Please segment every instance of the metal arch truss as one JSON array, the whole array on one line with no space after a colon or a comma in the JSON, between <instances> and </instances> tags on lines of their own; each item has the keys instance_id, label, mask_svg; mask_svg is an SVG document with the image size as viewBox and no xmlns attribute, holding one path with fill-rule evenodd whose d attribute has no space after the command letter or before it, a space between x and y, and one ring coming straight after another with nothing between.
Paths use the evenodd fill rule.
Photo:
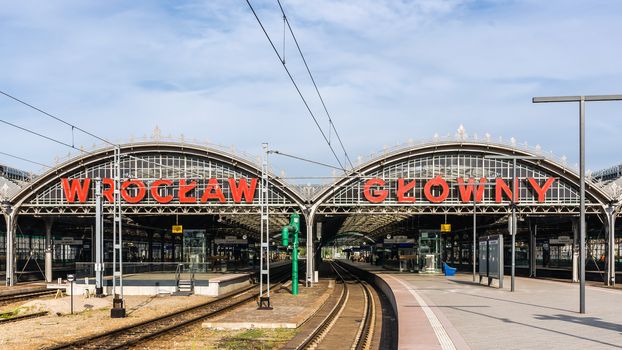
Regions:
<instances>
[{"instance_id":1,"label":"metal arch truss","mask_svg":"<svg viewBox=\"0 0 622 350\"><path fill-rule=\"evenodd\" d=\"M372 214L381 215L385 214L396 215L437 214L473 214L473 204L447 205L409 205L365 205L353 206L331 205L320 205L317 210L317 215L333 215ZM565 215L578 215L579 211L578 205L567 204L563 205L539 205L535 204L521 205L516 206L517 214L524 215ZM511 212L508 204L490 205L481 204L476 207L476 214L508 214ZM602 205L593 204L586 206L586 214L603 214L603 209Z\"/></svg>"},{"instance_id":2,"label":"metal arch truss","mask_svg":"<svg viewBox=\"0 0 622 350\"><path fill-rule=\"evenodd\" d=\"M256 214L259 218L260 210L258 206L248 205L184 205L177 204L171 205L147 205L127 204L123 206L123 215L197 215L203 215L207 214L218 215L249 215ZM88 216L95 215L95 205L74 205L66 204L57 206L45 205L24 205L20 207L20 215L81 215ZM296 206L270 206L270 215L288 215L301 210ZM112 214L112 206L104 205L104 215Z\"/></svg>"},{"instance_id":3,"label":"metal arch truss","mask_svg":"<svg viewBox=\"0 0 622 350\"><path fill-rule=\"evenodd\" d=\"M147 193L139 203L123 205L124 213L133 214L149 213L176 214L196 212L198 214L212 211L215 207L232 208L254 207L258 215L260 211L259 184L255 187L252 202L234 203L232 191L228 183L229 179L259 179L260 174L241 167L234 163L229 164L218 159L213 159L208 156L188 153L160 152L150 150L127 152L121 162L121 180L141 180L147 185ZM16 203L20 208L20 212L31 212L52 213L54 208L59 208L57 214L86 212L88 206L94 207L95 203L94 185L89 187L86 202L76 206L66 200L61 183L61 178L77 179L114 178L114 159L109 155L104 155L85 164L80 163L72 169L57 172L48 178L43 186L33 190L21 203ZM212 202L200 203L190 206L175 198L167 205L155 200L150 194L153 181L162 179L171 180L175 182L182 180L193 181L196 185L197 199L207 186L210 179L215 179L225 199L225 203ZM296 201L290 197L291 191L283 184L277 181L273 183L271 178L269 198L271 207L301 207ZM159 196L175 195L178 189L176 185L158 187ZM132 196L137 194L137 188L128 188L128 193ZM106 200L104 206L112 206Z\"/></svg>"}]
</instances>

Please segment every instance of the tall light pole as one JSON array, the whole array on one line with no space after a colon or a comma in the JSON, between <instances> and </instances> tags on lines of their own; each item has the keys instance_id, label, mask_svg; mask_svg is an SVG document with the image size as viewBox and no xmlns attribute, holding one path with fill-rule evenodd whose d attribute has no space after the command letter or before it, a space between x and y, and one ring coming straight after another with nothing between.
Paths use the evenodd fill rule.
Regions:
<instances>
[{"instance_id":1,"label":"tall light pole","mask_svg":"<svg viewBox=\"0 0 622 350\"><path fill-rule=\"evenodd\" d=\"M579 164L580 188L580 216L579 220L580 232L580 261L579 265L580 285L580 313L585 313L585 240L586 236L585 215L585 102L600 101L622 101L622 95L594 95L590 96L565 96L543 97L534 97L532 100L533 103L548 103L571 102L579 102L579 151L580 155Z\"/></svg>"},{"instance_id":2,"label":"tall light pole","mask_svg":"<svg viewBox=\"0 0 622 350\"><path fill-rule=\"evenodd\" d=\"M516 173L516 160L540 160L544 157L534 156L523 156L501 155L485 155L484 159L492 159L511 160L513 161L512 176L512 195L510 200L511 212L511 221L509 230L511 237L511 292L515 292L515 238L517 231L516 206L515 198L517 198L519 189L517 185L518 183ZM501 266L502 270L505 267Z\"/></svg>"}]
</instances>

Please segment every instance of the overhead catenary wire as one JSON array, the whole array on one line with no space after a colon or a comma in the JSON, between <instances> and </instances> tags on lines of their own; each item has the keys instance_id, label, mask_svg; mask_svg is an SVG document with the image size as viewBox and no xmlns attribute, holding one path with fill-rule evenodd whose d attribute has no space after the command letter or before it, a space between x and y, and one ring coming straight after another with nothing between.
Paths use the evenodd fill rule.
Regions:
<instances>
[{"instance_id":1,"label":"overhead catenary wire","mask_svg":"<svg viewBox=\"0 0 622 350\"><path fill-rule=\"evenodd\" d=\"M25 127L20 126L5 120L0 119L0 122L21 130L34 135L48 140L67 147L89 154L92 153L76 147L75 146L59 140L42 134L38 132L32 130Z\"/></svg>"},{"instance_id":2,"label":"overhead catenary wire","mask_svg":"<svg viewBox=\"0 0 622 350\"><path fill-rule=\"evenodd\" d=\"M0 151L0 154L10 157L27 162L44 167L48 168L52 168L52 166L25 158L4 152Z\"/></svg>"},{"instance_id":3,"label":"overhead catenary wire","mask_svg":"<svg viewBox=\"0 0 622 350\"><path fill-rule=\"evenodd\" d=\"M295 88L298 94L310 115L330 149L332 153L340 167L339 170L346 171L341 161L337 155L335 151L322 128L299 87L286 65L278 51L274 43L267 32L263 24L259 18L255 10L249 0L245 0L270 44L273 50L287 74Z\"/></svg>"},{"instance_id":4,"label":"overhead catenary wire","mask_svg":"<svg viewBox=\"0 0 622 350\"><path fill-rule=\"evenodd\" d=\"M330 127L329 128L329 144L330 142L330 128L332 127L343 151L346 158L351 168L355 168L346 150L339 134L336 128L332 119L331 115L328 110L314 78L309 67L306 59L302 51L298 41L289 22L289 20L285 13L285 12L280 0L277 0L280 9L283 16L284 21L287 25L299 53L314 87L319 99L328 118Z\"/></svg>"},{"instance_id":5,"label":"overhead catenary wire","mask_svg":"<svg viewBox=\"0 0 622 350\"><path fill-rule=\"evenodd\" d=\"M343 170L345 169L341 168L328 164L312 160L307 159L300 157L284 153L274 150L272 150L268 152L274 154L275 154L306 162L338 170Z\"/></svg>"},{"instance_id":6,"label":"overhead catenary wire","mask_svg":"<svg viewBox=\"0 0 622 350\"><path fill-rule=\"evenodd\" d=\"M72 139L73 137L73 129L83 132L85 134L95 138L110 145L114 145L113 143L88 131L85 130L73 124L68 122L63 119L45 111L35 106L4 91L0 90L0 94L1 94L19 103L39 112L66 125L72 127Z\"/></svg>"},{"instance_id":7,"label":"overhead catenary wire","mask_svg":"<svg viewBox=\"0 0 622 350\"><path fill-rule=\"evenodd\" d=\"M53 142L73 149L86 154L93 154L93 152L87 151L83 149L76 147L73 145L51 137L47 136L35 131L25 127L20 126L10 122L0 119L0 122L18 129ZM175 168L175 167L165 165L158 162L153 161L135 156L130 154L122 154L125 156L144 162L156 165L175 170L179 172L183 172L188 170ZM198 176L203 176L202 174L191 172ZM46 165L47 168L53 168L51 167Z\"/></svg>"}]
</instances>

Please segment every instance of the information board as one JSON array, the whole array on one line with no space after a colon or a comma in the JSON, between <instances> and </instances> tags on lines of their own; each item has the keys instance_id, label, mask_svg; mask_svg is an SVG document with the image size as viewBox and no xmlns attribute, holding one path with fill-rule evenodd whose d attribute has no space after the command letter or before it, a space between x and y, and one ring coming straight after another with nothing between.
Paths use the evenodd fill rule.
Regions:
<instances>
[{"instance_id":1,"label":"information board","mask_svg":"<svg viewBox=\"0 0 622 350\"><path fill-rule=\"evenodd\" d=\"M488 271L487 244L487 240L484 239L479 241L479 249L478 253L479 257L478 261L479 263L479 275L482 276L488 276Z\"/></svg>"},{"instance_id":2,"label":"information board","mask_svg":"<svg viewBox=\"0 0 622 350\"><path fill-rule=\"evenodd\" d=\"M480 238L479 245L479 251L478 255L480 283L485 276L488 280L488 284L490 287L492 279L499 279L499 288L503 288L503 276L504 272L503 251L503 235L493 235L491 236L485 236Z\"/></svg>"},{"instance_id":3,"label":"information board","mask_svg":"<svg viewBox=\"0 0 622 350\"><path fill-rule=\"evenodd\" d=\"M488 239L488 277L499 278L501 266L499 264L499 258L500 260L499 253L500 249L499 244L499 239Z\"/></svg>"}]
</instances>

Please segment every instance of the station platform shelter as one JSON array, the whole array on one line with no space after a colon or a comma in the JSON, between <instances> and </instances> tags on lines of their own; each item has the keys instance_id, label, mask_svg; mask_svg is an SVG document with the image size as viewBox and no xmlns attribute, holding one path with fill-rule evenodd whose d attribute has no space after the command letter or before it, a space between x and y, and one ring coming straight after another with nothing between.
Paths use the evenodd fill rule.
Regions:
<instances>
[{"instance_id":1,"label":"station platform shelter","mask_svg":"<svg viewBox=\"0 0 622 350\"><path fill-rule=\"evenodd\" d=\"M289 223L290 214L300 214L302 231L300 253L309 258L302 276L306 284L313 283L317 264L322 255L337 253L396 270L419 272L424 268L434 273L444 261L465 271L472 269L473 238L494 234L509 235L508 221L516 216L516 267L521 275L575 279L579 258L579 177L573 168L540 150L486 140L437 140L409 144L380 153L322 185L294 185L268 171L263 171L267 156L258 160L224 149L198 143L170 141L156 139L120 145L119 178L123 241L122 255L128 274L133 269L151 273L173 272L180 266L234 272L257 268L263 217L270 240L268 254L272 261L287 259L291 251L279 245L281 228ZM103 222L103 261L106 274L111 263L116 169L114 149L110 147L93 150L70 159L20 184L2 203L0 221L0 261L7 286L32 277L52 281L67 274L90 275L94 269L97 203L101 203ZM589 277L609 285L615 285L622 262L620 225L616 220L620 212L620 188L613 182L600 181L588 177L586 192L587 253L584 257ZM441 225L451 225L447 232L441 232ZM506 239L505 254L509 252L510 239Z\"/></svg>"}]
</instances>

